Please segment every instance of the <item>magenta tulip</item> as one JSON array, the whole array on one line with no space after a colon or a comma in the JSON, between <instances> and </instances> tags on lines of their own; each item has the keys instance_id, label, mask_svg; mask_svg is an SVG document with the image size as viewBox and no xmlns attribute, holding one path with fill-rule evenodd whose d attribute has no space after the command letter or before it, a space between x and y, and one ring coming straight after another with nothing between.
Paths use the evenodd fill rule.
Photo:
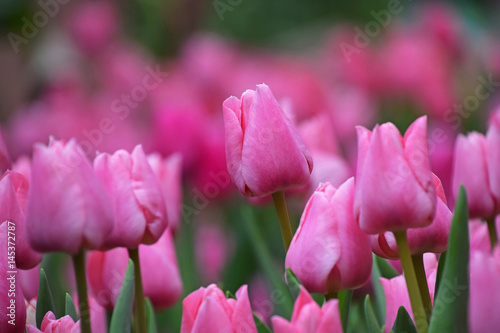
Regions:
<instances>
[{"instance_id":1,"label":"magenta tulip","mask_svg":"<svg viewBox=\"0 0 500 333\"><path fill-rule=\"evenodd\" d=\"M236 299L226 299L225 295L214 283L205 288L201 288L193 292L186 297L183 302L183 312L180 333L230 333L257 333L249 300L246 285L239 288L235 295Z\"/></svg>"},{"instance_id":2,"label":"magenta tulip","mask_svg":"<svg viewBox=\"0 0 500 333\"><path fill-rule=\"evenodd\" d=\"M386 123L375 127L372 133L364 127L357 127L358 135L358 157L356 181L355 215L361 229L370 234L380 234L386 231L398 232L411 228L425 227L433 221L436 209L436 194L429 161L427 143L426 116L417 119L408 129L403 138L393 123Z\"/></svg>"},{"instance_id":3,"label":"magenta tulip","mask_svg":"<svg viewBox=\"0 0 500 333\"><path fill-rule=\"evenodd\" d=\"M78 320L75 324L72 318L68 315L62 317L57 320L55 316L50 310L44 317L41 326L41 330L39 330L35 327L27 324L27 333L80 333L80 324Z\"/></svg>"},{"instance_id":4,"label":"magenta tulip","mask_svg":"<svg viewBox=\"0 0 500 333\"><path fill-rule=\"evenodd\" d=\"M354 179L350 178L336 190L329 182L319 186L307 203L298 228L293 238L284 264L291 269L310 292L324 293L361 287L369 278L371 273L372 256L368 235L361 231L353 216L354 184Z\"/></svg>"},{"instance_id":5,"label":"magenta tulip","mask_svg":"<svg viewBox=\"0 0 500 333\"><path fill-rule=\"evenodd\" d=\"M341 333L342 329L339 311L338 300L334 299L328 301L321 307L316 303L305 289L301 287L300 293L295 303L291 320L291 322L275 315L272 320L275 333Z\"/></svg>"},{"instance_id":6,"label":"magenta tulip","mask_svg":"<svg viewBox=\"0 0 500 333\"><path fill-rule=\"evenodd\" d=\"M240 100L233 96L225 100L223 106L226 136L226 156L228 170L233 181L240 192L247 196L253 196L262 197L284 189L303 185L308 181L312 168L312 158L297 130L293 127L269 88L264 84L259 84L255 91L249 90L243 93Z\"/></svg>"},{"instance_id":7,"label":"magenta tulip","mask_svg":"<svg viewBox=\"0 0 500 333\"><path fill-rule=\"evenodd\" d=\"M4 173L5 171L11 167L11 162L9 154L4 140L2 134L1 130L0 132L0 173Z\"/></svg>"},{"instance_id":8,"label":"magenta tulip","mask_svg":"<svg viewBox=\"0 0 500 333\"><path fill-rule=\"evenodd\" d=\"M492 118L491 124L488 130L486 137L486 157L489 180L490 189L496 203L495 208L495 214L500 214L500 168L499 170L500 162L500 112L496 117Z\"/></svg>"},{"instance_id":9,"label":"magenta tulip","mask_svg":"<svg viewBox=\"0 0 500 333\"><path fill-rule=\"evenodd\" d=\"M37 297L39 284L40 268L39 264L33 268L26 270L22 270L22 269L18 271L18 276L21 288L23 290L23 294L26 300L29 301Z\"/></svg>"},{"instance_id":10,"label":"magenta tulip","mask_svg":"<svg viewBox=\"0 0 500 333\"><path fill-rule=\"evenodd\" d=\"M407 236L409 247L412 255L419 255L427 252L438 253L444 252L447 248L449 232L451 225L452 213L448 207L443 187L438 177L433 175L434 182L438 199L435 218L433 222L428 227L420 228L408 229ZM372 248L374 253L382 257L395 259L399 257L396 241L393 233L389 232L371 236Z\"/></svg>"},{"instance_id":11,"label":"magenta tulip","mask_svg":"<svg viewBox=\"0 0 500 333\"><path fill-rule=\"evenodd\" d=\"M62 251L74 255L82 248L97 249L102 247L107 235L111 232L113 225L113 217L110 203L105 194L104 189L96 177L89 162L82 151L73 139L66 143L52 139L47 147L38 143L34 147L31 176L26 215L26 231L28 240L33 249L41 252Z\"/></svg>"},{"instance_id":12,"label":"magenta tulip","mask_svg":"<svg viewBox=\"0 0 500 333\"><path fill-rule=\"evenodd\" d=\"M130 248L137 248L141 243L150 244L156 242L163 233L168 225L165 201L162 192L159 181L148 162L141 145L137 145L130 154L124 150L119 150L112 155L105 153L98 155L94 161L94 171L103 184L110 199L115 218L114 230L107 236L106 246L110 248L118 246Z\"/></svg>"},{"instance_id":13,"label":"magenta tulip","mask_svg":"<svg viewBox=\"0 0 500 333\"><path fill-rule=\"evenodd\" d=\"M151 245L139 245L139 256L144 295L150 299L153 305L156 310L162 310L174 304L180 298L182 291L182 282L177 262L173 239L170 231L168 228L157 242ZM116 248L105 252L95 251L89 253L87 263L87 273L90 289L96 300L103 306L112 311L118 297L128 263L128 254L126 249L122 248ZM164 282L166 277L168 278L168 283Z\"/></svg>"},{"instance_id":14,"label":"magenta tulip","mask_svg":"<svg viewBox=\"0 0 500 333\"><path fill-rule=\"evenodd\" d=\"M457 195L461 184L463 184L466 190L469 208L469 214L471 218L488 217L492 216L495 210L495 200L491 191L487 162L487 156L491 153L486 151L487 140L481 133L473 132L467 136L459 135L456 140L455 145L453 172L453 192L455 196ZM490 142L494 141L495 134L493 129L490 135ZM495 159L494 150L489 158L492 162ZM494 166L494 171L499 167ZM494 148L498 151L498 146Z\"/></svg>"},{"instance_id":15,"label":"magenta tulip","mask_svg":"<svg viewBox=\"0 0 500 333\"><path fill-rule=\"evenodd\" d=\"M159 154L155 153L147 156L148 161L153 171L159 180L165 202L168 224L174 235L179 225L180 219L182 195L182 180L181 176L182 168L182 157L179 153L174 154L164 160Z\"/></svg>"}]
</instances>

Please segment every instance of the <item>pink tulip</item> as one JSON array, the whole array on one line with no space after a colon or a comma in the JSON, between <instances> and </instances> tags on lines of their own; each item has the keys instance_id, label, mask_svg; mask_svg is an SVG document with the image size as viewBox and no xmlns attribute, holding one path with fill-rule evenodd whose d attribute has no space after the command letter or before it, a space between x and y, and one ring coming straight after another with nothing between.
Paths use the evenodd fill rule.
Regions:
<instances>
[{"instance_id":1,"label":"pink tulip","mask_svg":"<svg viewBox=\"0 0 500 333\"><path fill-rule=\"evenodd\" d=\"M21 287L24 296L27 301L37 297L39 284L40 268L39 264L36 266L27 270L22 270L22 269L18 271L18 276Z\"/></svg>"},{"instance_id":2,"label":"pink tulip","mask_svg":"<svg viewBox=\"0 0 500 333\"><path fill-rule=\"evenodd\" d=\"M180 298L182 291L182 283L178 266L171 232L168 228L157 242L151 245L139 245L139 256L144 293L146 297L149 297L155 309L160 310L164 309L174 304ZM110 310L113 308L118 297L128 263L128 254L126 249L122 248L117 248L104 252L94 251L88 254L87 269L88 283L94 297L100 304ZM164 282L166 277L168 277L168 283Z\"/></svg>"},{"instance_id":3,"label":"pink tulip","mask_svg":"<svg viewBox=\"0 0 500 333\"><path fill-rule=\"evenodd\" d=\"M490 189L496 203L495 208L495 214L500 214L500 168L499 170L500 162L500 114L495 117L497 118L492 118L491 124L488 130L486 137L486 143L485 147L486 151L486 158L488 173Z\"/></svg>"},{"instance_id":4,"label":"pink tulip","mask_svg":"<svg viewBox=\"0 0 500 333\"><path fill-rule=\"evenodd\" d=\"M105 153L98 155L94 161L94 171L103 184L110 199L115 218L114 230L108 235L106 242L108 248L119 246L130 248L137 248L141 243L150 244L156 242L163 233L168 224L165 202L159 182L147 160L141 145L137 145L131 154L123 150L119 150L112 155Z\"/></svg>"},{"instance_id":5,"label":"pink tulip","mask_svg":"<svg viewBox=\"0 0 500 333\"><path fill-rule=\"evenodd\" d=\"M94 297L90 296L89 299L89 312L92 332L97 333L107 333L107 316L106 309L102 306L98 302ZM76 293L71 296L75 305L76 310L79 314L79 306L78 297Z\"/></svg>"},{"instance_id":6,"label":"pink tulip","mask_svg":"<svg viewBox=\"0 0 500 333\"><path fill-rule=\"evenodd\" d=\"M400 306L404 306L409 315L413 320L413 313L411 307L406 284L405 279L403 275L400 275L391 279L381 278L380 281L384 290L386 303L386 315L384 332L387 333L391 330L397 315ZM434 299L434 293L438 262L435 255L430 253L424 255L424 265L431 301Z\"/></svg>"},{"instance_id":7,"label":"pink tulip","mask_svg":"<svg viewBox=\"0 0 500 333\"><path fill-rule=\"evenodd\" d=\"M476 132L471 132L467 137L460 135L456 138L453 171L453 192L456 197L462 183L466 190L469 208L469 214L471 218L489 217L492 216L495 210L495 201L490 186L487 162L487 155L491 153L486 151L487 142L486 138L481 134ZM493 162L495 152L491 152L492 156L488 158ZM494 139L494 130L491 131L490 138ZM497 166L493 168L496 170Z\"/></svg>"},{"instance_id":8,"label":"pink tulip","mask_svg":"<svg viewBox=\"0 0 500 333\"><path fill-rule=\"evenodd\" d=\"M26 323L27 327L29 325L36 326L36 306L37 302L36 298L34 298L29 301L25 301L26 309Z\"/></svg>"},{"instance_id":9,"label":"pink tulip","mask_svg":"<svg viewBox=\"0 0 500 333\"><path fill-rule=\"evenodd\" d=\"M153 171L160 182L160 185L165 202L168 222L170 229L175 234L180 222L182 194L182 180L181 176L182 168L182 157L179 153L174 154L164 160L159 154L155 153L147 156L148 161Z\"/></svg>"},{"instance_id":10,"label":"pink tulip","mask_svg":"<svg viewBox=\"0 0 500 333\"><path fill-rule=\"evenodd\" d=\"M257 332L248 296L246 284L239 288L235 295L237 299L226 299L225 295L214 283L205 288L201 288L193 292L186 297L183 302L183 312L180 333L196 333L200 332L207 333L255 333Z\"/></svg>"},{"instance_id":11,"label":"pink tulip","mask_svg":"<svg viewBox=\"0 0 500 333\"><path fill-rule=\"evenodd\" d=\"M232 179L239 191L245 195L261 197L291 187L303 185L308 181L312 168L312 159L301 137L285 115L268 86L260 83L255 91L248 90L242 94L241 100L233 96L227 99L223 105L226 136L226 151L227 167Z\"/></svg>"},{"instance_id":12,"label":"pink tulip","mask_svg":"<svg viewBox=\"0 0 500 333\"><path fill-rule=\"evenodd\" d=\"M15 239L15 247L16 254L15 258L17 267L23 269L29 269L34 267L42 260L42 255L31 248L26 238L24 223L25 223L25 211L29 185L25 177L18 173L13 171L7 171L0 180L0 220L2 224L7 224L10 222L15 224L12 234Z\"/></svg>"},{"instance_id":13,"label":"pink tulip","mask_svg":"<svg viewBox=\"0 0 500 333\"><path fill-rule=\"evenodd\" d=\"M360 230L353 216L354 181L352 177L337 189L328 183L319 186L307 203L298 228L293 238L286 257L285 265L290 268L309 291L325 294L329 292L360 287L369 279L371 271L372 257L369 240L369 236Z\"/></svg>"},{"instance_id":14,"label":"pink tulip","mask_svg":"<svg viewBox=\"0 0 500 333\"><path fill-rule=\"evenodd\" d=\"M500 316L498 316L498 309L500 305L500 248L497 244L492 255L491 251L485 251L475 250L471 251L470 264L469 314L469 328L471 333L487 332L496 332L500 326Z\"/></svg>"},{"instance_id":15,"label":"pink tulip","mask_svg":"<svg viewBox=\"0 0 500 333\"><path fill-rule=\"evenodd\" d=\"M26 230L28 240L33 249L41 252L60 251L75 254L82 248L96 249L101 248L113 225L113 218L109 201L104 193L104 189L96 177L89 162L74 140L65 143L51 139L48 147L37 143L34 147L31 178L26 215Z\"/></svg>"},{"instance_id":16,"label":"pink tulip","mask_svg":"<svg viewBox=\"0 0 500 333\"><path fill-rule=\"evenodd\" d=\"M80 324L78 320L75 324L72 318L68 315L62 317L57 320L55 316L50 310L44 317L41 326L41 330L39 330L35 327L27 324L27 332L30 333L80 333Z\"/></svg>"},{"instance_id":17,"label":"pink tulip","mask_svg":"<svg viewBox=\"0 0 500 333\"><path fill-rule=\"evenodd\" d=\"M300 293L295 303L291 320L291 322L289 322L283 318L276 316L272 318L273 325L275 333L341 333L342 329L339 311L338 300L334 299L328 301L321 307L316 303L305 289L306 288L301 287Z\"/></svg>"},{"instance_id":18,"label":"pink tulip","mask_svg":"<svg viewBox=\"0 0 500 333\"><path fill-rule=\"evenodd\" d=\"M469 220L469 233L470 253L477 250L485 252L491 252L491 242L489 236L488 228L486 223L479 219ZM497 215L496 220L496 230L500 230L500 215Z\"/></svg>"},{"instance_id":19,"label":"pink tulip","mask_svg":"<svg viewBox=\"0 0 500 333\"><path fill-rule=\"evenodd\" d=\"M219 281L230 252L228 248L228 242L222 228L214 224L203 223L196 231L195 240L195 252L198 265L204 279L209 282L215 282Z\"/></svg>"},{"instance_id":20,"label":"pink tulip","mask_svg":"<svg viewBox=\"0 0 500 333\"><path fill-rule=\"evenodd\" d=\"M11 160L4 140L2 134L1 130L0 133L0 173L4 173L5 171L11 167Z\"/></svg>"},{"instance_id":21,"label":"pink tulip","mask_svg":"<svg viewBox=\"0 0 500 333\"><path fill-rule=\"evenodd\" d=\"M411 229L407 231L408 244L412 255L422 254L428 252L437 253L441 253L447 250L449 232L451 225L452 213L448 207L443 187L440 180L433 174L434 182L438 199L435 218L433 222L427 227ZM395 259L399 257L396 241L393 233L389 232L371 236L372 248L374 253L382 257Z\"/></svg>"},{"instance_id":22,"label":"pink tulip","mask_svg":"<svg viewBox=\"0 0 500 333\"><path fill-rule=\"evenodd\" d=\"M0 289L2 292L0 295L0 306L1 310L0 323L0 332L11 333L23 333L26 320L26 311L24 298L17 274L17 268L13 257L15 257L14 250L8 242L14 240L7 238L13 234L9 234L9 226L7 222L0 225L0 253L2 254L0 257Z\"/></svg>"},{"instance_id":23,"label":"pink tulip","mask_svg":"<svg viewBox=\"0 0 500 333\"><path fill-rule=\"evenodd\" d=\"M361 229L370 234L379 234L389 231L395 232L413 228L425 227L433 221L436 209L436 194L428 157L426 127L426 116L417 119L408 129L403 138L393 123L387 123L376 127L372 132L362 127L357 127L358 135L358 157L356 181L356 193L354 205L355 215Z\"/></svg>"}]
</instances>

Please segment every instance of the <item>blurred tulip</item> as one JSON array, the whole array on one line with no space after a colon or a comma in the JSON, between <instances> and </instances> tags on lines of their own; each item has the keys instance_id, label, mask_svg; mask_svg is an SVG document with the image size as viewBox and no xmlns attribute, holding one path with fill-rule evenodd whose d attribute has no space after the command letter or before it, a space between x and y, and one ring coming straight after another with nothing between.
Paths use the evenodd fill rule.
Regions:
<instances>
[{"instance_id":1,"label":"blurred tulip","mask_svg":"<svg viewBox=\"0 0 500 333\"><path fill-rule=\"evenodd\" d=\"M463 184L467 194L470 218L475 218L488 217L492 216L495 210L495 201L491 191L488 172L486 146L487 144L486 138L481 134L473 131L466 136L460 134L457 138L455 144L455 150L453 168L453 192L456 197L461 184ZM494 155L488 158L493 161Z\"/></svg>"},{"instance_id":2,"label":"blurred tulip","mask_svg":"<svg viewBox=\"0 0 500 333\"><path fill-rule=\"evenodd\" d=\"M4 173L5 171L11 167L11 162L9 154L1 131L0 132L0 173Z\"/></svg>"},{"instance_id":3,"label":"blurred tulip","mask_svg":"<svg viewBox=\"0 0 500 333\"><path fill-rule=\"evenodd\" d=\"M230 333L257 333L249 300L246 285L242 285L235 294L236 299L228 298L227 300L224 294L214 283L205 288L201 288L193 292L186 297L183 302L183 311L181 327L180 333Z\"/></svg>"},{"instance_id":4,"label":"blurred tulip","mask_svg":"<svg viewBox=\"0 0 500 333\"><path fill-rule=\"evenodd\" d=\"M18 270L18 276L19 282L23 291L24 296L27 301L31 300L37 297L39 284L40 268L42 268L39 265L27 270L22 269Z\"/></svg>"},{"instance_id":5,"label":"blurred tulip","mask_svg":"<svg viewBox=\"0 0 500 333\"><path fill-rule=\"evenodd\" d=\"M163 233L168 224L165 202L159 182L147 160L141 145L137 145L131 153L120 149L112 155L105 153L99 154L94 161L94 169L97 176L104 185L107 194L111 202L111 206L114 212L115 222L113 230L107 237L105 246L109 248L120 246L133 249L137 248L141 243L148 244L155 243Z\"/></svg>"},{"instance_id":6,"label":"blurred tulip","mask_svg":"<svg viewBox=\"0 0 500 333\"><path fill-rule=\"evenodd\" d=\"M314 301L304 287L301 287L300 294L295 302L291 322L275 315L272 320L275 333L339 333L343 332L340 318L338 300L334 299L328 301L321 307Z\"/></svg>"},{"instance_id":7,"label":"blurred tulip","mask_svg":"<svg viewBox=\"0 0 500 333\"><path fill-rule=\"evenodd\" d=\"M308 181L312 168L312 159L301 137L284 114L268 86L262 84L257 86L256 91L248 90L242 94L241 100L235 97L227 98L223 105L226 136L226 151L227 167L233 181L240 192L247 196L265 196L287 188L303 185Z\"/></svg>"},{"instance_id":8,"label":"blurred tulip","mask_svg":"<svg viewBox=\"0 0 500 333\"><path fill-rule=\"evenodd\" d=\"M222 272L225 266L229 251L226 237L222 229L216 225L205 223L197 229L195 237L195 252L200 271L207 282L215 282L219 281Z\"/></svg>"},{"instance_id":9,"label":"blurred tulip","mask_svg":"<svg viewBox=\"0 0 500 333\"><path fill-rule=\"evenodd\" d=\"M42 252L61 251L74 255L82 248L97 249L102 247L113 226L113 217L110 203L105 194L104 189L96 177L89 162L74 140L65 143L51 139L48 147L37 143L34 148L31 177L26 214L25 228L30 245L36 250Z\"/></svg>"},{"instance_id":10,"label":"blurred tulip","mask_svg":"<svg viewBox=\"0 0 500 333\"><path fill-rule=\"evenodd\" d=\"M494 214L500 214L500 168L499 170L500 162L500 116L495 117L497 118L493 118L490 126L487 133L486 138L485 148L486 152L486 161L487 165L490 189L492 194L495 201L495 209Z\"/></svg>"},{"instance_id":11,"label":"blurred tulip","mask_svg":"<svg viewBox=\"0 0 500 333\"><path fill-rule=\"evenodd\" d=\"M172 155L164 159L157 153L147 155L148 162L159 181L163 196L165 201L168 224L171 231L175 234L180 222L182 194L182 156L178 153Z\"/></svg>"},{"instance_id":12,"label":"blurred tulip","mask_svg":"<svg viewBox=\"0 0 500 333\"><path fill-rule=\"evenodd\" d=\"M150 299L155 309L159 311L164 309L174 304L180 298L182 291L182 283L177 262L175 250L171 233L168 228L157 242L151 245L139 245L139 256L144 295ZM122 248L116 248L105 252L95 251L89 253L87 263L87 272L89 287L96 300L103 306L109 310L112 310L117 300L126 270L128 262L128 254L126 249ZM165 277L168 277L168 283L165 283Z\"/></svg>"},{"instance_id":13,"label":"blurred tulip","mask_svg":"<svg viewBox=\"0 0 500 333\"><path fill-rule=\"evenodd\" d=\"M423 254L427 252L437 253L441 253L447 250L449 232L451 225L452 213L448 207L443 188L439 178L433 174L434 182L438 199L435 218L429 226L421 228L408 229L407 234L408 244L412 255L416 255ZM382 257L395 259L399 257L396 240L393 233L389 232L371 236L372 248L374 253Z\"/></svg>"},{"instance_id":14,"label":"blurred tulip","mask_svg":"<svg viewBox=\"0 0 500 333\"><path fill-rule=\"evenodd\" d=\"M370 234L379 234L389 231L395 232L413 228L424 227L432 223L436 210L436 195L428 155L427 145L426 116L417 119L408 129L403 138L393 123L386 123L375 127L372 133L364 127L357 127L358 133L358 159L356 181L356 193L354 205L355 215L361 229Z\"/></svg>"},{"instance_id":15,"label":"blurred tulip","mask_svg":"<svg viewBox=\"0 0 500 333\"><path fill-rule=\"evenodd\" d=\"M285 260L285 266L291 268L306 288L311 292L316 292L324 294L345 289L353 289L361 286L369 279L371 271L372 257L369 240L369 236L360 230L353 216L354 184L354 179L350 178L336 190L330 183L320 184L307 203L298 228L293 238Z\"/></svg>"},{"instance_id":16,"label":"blurred tulip","mask_svg":"<svg viewBox=\"0 0 500 333\"><path fill-rule=\"evenodd\" d=\"M25 230L25 212L28 193L28 182L23 175L13 171L7 171L0 180L0 222L3 224L14 223L12 231L15 241L16 254L15 259L17 268L28 269L35 267L42 260L42 255L32 249L26 237Z\"/></svg>"},{"instance_id":17,"label":"blurred tulip","mask_svg":"<svg viewBox=\"0 0 500 333\"><path fill-rule=\"evenodd\" d=\"M30 325L27 326L27 333L63 333L61 332L70 333L80 333L80 322L78 321L75 323L72 318L68 314L58 319L56 319L55 315L50 310L44 317L41 326L41 330L39 330L35 327Z\"/></svg>"}]
</instances>

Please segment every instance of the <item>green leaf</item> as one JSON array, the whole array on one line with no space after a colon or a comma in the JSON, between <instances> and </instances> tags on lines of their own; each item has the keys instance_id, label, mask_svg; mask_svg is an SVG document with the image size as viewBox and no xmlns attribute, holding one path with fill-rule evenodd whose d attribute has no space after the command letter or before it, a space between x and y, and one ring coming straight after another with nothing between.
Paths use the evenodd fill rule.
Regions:
<instances>
[{"instance_id":1,"label":"green leaf","mask_svg":"<svg viewBox=\"0 0 500 333\"><path fill-rule=\"evenodd\" d=\"M368 328L369 333L379 333L381 332L381 328L379 323L376 317L375 313L371 304L370 297L369 295L366 295L364 303L365 320Z\"/></svg>"},{"instance_id":2,"label":"green leaf","mask_svg":"<svg viewBox=\"0 0 500 333\"><path fill-rule=\"evenodd\" d=\"M406 310L403 306L400 306L398 310L397 316L393 326L391 330L395 333L417 333L416 327L415 326L410 316Z\"/></svg>"},{"instance_id":3,"label":"green leaf","mask_svg":"<svg viewBox=\"0 0 500 333\"><path fill-rule=\"evenodd\" d=\"M297 298L300 292L300 287L302 284L298 278L295 274L291 269L287 267L286 270L286 279L289 291L295 301Z\"/></svg>"},{"instance_id":4,"label":"green leaf","mask_svg":"<svg viewBox=\"0 0 500 333\"><path fill-rule=\"evenodd\" d=\"M258 333L272 333L272 332L268 326L254 313L253 316L254 320L257 330Z\"/></svg>"},{"instance_id":5,"label":"green leaf","mask_svg":"<svg viewBox=\"0 0 500 333\"><path fill-rule=\"evenodd\" d=\"M353 291L351 290L344 290L338 292L339 309L341 321L342 322L343 332L347 332L347 329L349 316L351 300Z\"/></svg>"},{"instance_id":6,"label":"green leaf","mask_svg":"<svg viewBox=\"0 0 500 333\"><path fill-rule=\"evenodd\" d=\"M44 269L41 269L40 273L38 295L37 299L36 312L36 322L37 328L41 329L41 324L43 319L47 312L52 311L55 315L55 306L50 287L48 283L47 277Z\"/></svg>"},{"instance_id":7,"label":"green leaf","mask_svg":"<svg viewBox=\"0 0 500 333\"><path fill-rule=\"evenodd\" d=\"M461 186L456 204L449 237L448 249L441 279L439 286L439 291L437 297L434 302L433 311L430 322L429 333L448 332L468 332L468 316L467 312L468 308L469 278L468 272L469 254L469 246L468 213L467 199L464 187Z\"/></svg>"},{"instance_id":8,"label":"green leaf","mask_svg":"<svg viewBox=\"0 0 500 333\"><path fill-rule=\"evenodd\" d=\"M386 307L385 294L382 285L380 281L381 274L375 254L373 254L373 261L371 279L372 284L374 289L376 306L375 310L375 314L376 314L379 322L384 322L386 314Z\"/></svg>"},{"instance_id":9,"label":"green leaf","mask_svg":"<svg viewBox=\"0 0 500 333\"><path fill-rule=\"evenodd\" d=\"M440 256L437 269L435 286L434 297L436 300L437 298L439 287L444 269L445 264L446 260L446 252L443 252Z\"/></svg>"},{"instance_id":10,"label":"green leaf","mask_svg":"<svg viewBox=\"0 0 500 333\"><path fill-rule=\"evenodd\" d=\"M128 267L126 271L121 289L112 315L109 333L126 333L131 331L132 312L133 308L134 286L134 265L131 259L129 259Z\"/></svg>"},{"instance_id":11,"label":"green leaf","mask_svg":"<svg viewBox=\"0 0 500 333\"><path fill-rule=\"evenodd\" d=\"M394 268L391 264L384 259L376 255L374 255L374 261L377 265L379 270L382 277L389 279L391 279L399 275L400 275Z\"/></svg>"},{"instance_id":12,"label":"green leaf","mask_svg":"<svg viewBox=\"0 0 500 333\"><path fill-rule=\"evenodd\" d=\"M236 297L231 291L227 290L225 293L226 298L229 298L236 299Z\"/></svg>"},{"instance_id":13,"label":"green leaf","mask_svg":"<svg viewBox=\"0 0 500 333\"><path fill-rule=\"evenodd\" d=\"M155 314L153 307L149 298L146 298L146 311L147 323L148 333L157 333L157 329L156 325Z\"/></svg>"},{"instance_id":14,"label":"green leaf","mask_svg":"<svg viewBox=\"0 0 500 333\"><path fill-rule=\"evenodd\" d=\"M75 322L77 322L79 318L78 317L75 305L73 300L71 296L67 293L66 292L65 301L65 315L69 315L73 320Z\"/></svg>"}]
</instances>

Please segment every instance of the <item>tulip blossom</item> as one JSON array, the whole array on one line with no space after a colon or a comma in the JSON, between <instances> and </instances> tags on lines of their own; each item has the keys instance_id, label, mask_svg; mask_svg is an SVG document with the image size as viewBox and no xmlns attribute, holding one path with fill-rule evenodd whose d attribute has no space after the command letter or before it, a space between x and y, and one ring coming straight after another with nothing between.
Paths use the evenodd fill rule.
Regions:
<instances>
[{"instance_id":1,"label":"tulip blossom","mask_svg":"<svg viewBox=\"0 0 500 333\"><path fill-rule=\"evenodd\" d=\"M35 327L27 324L27 333L63 333L61 332L70 333L80 333L80 325L78 320L76 324L68 314L56 320L55 314L50 311L44 316L41 326L41 330L39 330Z\"/></svg>"},{"instance_id":2,"label":"tulip blossom","mask_svg":"<svg viewBox=\"0 0 500 333\"><path fill-rule=\"evenodd\" d=\"M40 268L39 264L33 268L26 270L18 270L18 277L24 297L28 301L32 299L37 297L39 284Z\"/></svg>"},{"instance_id":3,"label":"tulip blossom","mask_svg":"<svg viewBox=\"0 0 500 333\"><path fill-rule=\"evenodd\" d=\"M4 140L1 131L0 132L0 173L2 173L9 169L11 165L11 162L9 154Z\"/></svg>"},{"instance_id":4,"label":"tulip blossom","mask_svg":"<svg viewBox=\"0 0 500 333\"><path fill-rule=\"evenodd\" d=\"M453 194L457 195L461 184L464 184L467 195L470 218L491 217L495 211L495 200L490 185L490 181L488 171L487 158L494 163L495 155L495 150L498 150L498 146L490 152L486 150L487 142L486 138L481 133L473 132L466 136L460 135L456 138L453 171ZM489 135L489 144L494 142L496 134L493 128ZM493 166L493 175L499 166Z\"/></svg>"},{"instance_id":5,"label":"tulip blossom","mask_svg":"<svg viewBox=\"0 0 500 333\"><path fill-rule=\"evenodd\" d=\"M181 176L182 166L182 156L177 153L172 155L164 160L159 154L155 153L147 156L148 161L153 171L159 180L166 207L167 218L170 229L174 234L179 225L180 219L182 195L182 180Z\"/></svg>"},{"instance_id":6,"label":"tulip blossom","mask_svg":"<svg viewBox=\"0 0 500 333\"><path fill-rule=\"evenodd\" d=\"M151 245L139 245L139 256L144 295L150 299L155 309L160 310L164 309L174 304L180 298L182 291L182 283L176 257L174 245L171 233L168 228L157 242ZM128 257L127 250L123 248L116 248L105 252L95 251L88 254L87 269L87 273L90 289L96 300L103 306L110 310L112 310L117 300L127 267L128 261ZM168 283L164 279L168 277Z\"/></svg>"},{"instance_id":7,"label":"tulip blossom","mask_svg":"<svg viewBox=\"0 0 500 333\"><path fill-rule=\"evenodd\" d=\"M105 194L104 189L92 170L91 164L73 139L66 143L51 139L49 145L35 144L33 155L31 176L26 213L25 228L28 240L33 249L42 252L61 251L75 255L81 248L97 249L102 247L107 235L111 232L113 225L113 217L109 201Z\"/></svg>"},{"instance_id":8,"label":"tulip blossom","mask_svg":"<svg viewBox=\"0 0 500 333\"><path fill-rule=\"evenodd\" d=\"M441 182L437 176L433 175L434 182L438 199L435 218L433 222L429 226L422 228L408 229L407 234L409 247L412 255L419 255L427 252L440 253L444 252L447 248L449 231L451 226L452 213L448 207L444 191ZM393 233L389 232L371 236L372 248L374 253L382 257L395 259L399 257L396 241Z\"/></svg>"},{"instance_id":9,"label":"tulip blossom","mask_svg":"<svg viewBox=\"0 0 500 333\"><path fill-rule=\"evenodd\" d=\"M180 333L223 333L227 332L236 333L257 333L246 285L239 288L235 295L236 299L228 298L227 300L224 294L214 283L205 288L201 288L193 292L186 297L183 302L183 312Z\"/></svg>"},{"instance_id":10,"label":"tulip blossom","mask_svg":"<svg viewBox=\"0 0 500 333\"><path fill-rule=\"evenodd\" d=\"M226 157L228 171L234 183L240 192L247 196L253 196L262 197L284 189L303 185L308 181L312 168L312 158L297 130L292 125L273 95L269 87L264 84L259 84L255 91L251 90L244 91L240 100L233 96L225 100L223 105L226 139Z\"/></svg>"},{"instance_id":11,"label":"tulip blossom","mask_svg":"<svg viewBox=\"0 0 500 333\"><path fill-rule=\"evenodd\" d=\"M133 249L137 248L141 243L150 244L156 242L163 233L168 224L165 202L158 179L151 168L142 147L138 144L130 154L123 150L119 150L112 155L105 153L98 155L94 161L94 169L97 176L104 185L107 194L110 199L115 218L114 228L107 238L106 247L112 247L121 246Z\"/></svg>"},{"instance_id":12,"label":"tulip blossom","mask_svg":"<svg viewBox=\"0 0 500 333\"><path fill-rule=\"evenodd\" d=\"M397 232L412 228L425 227L433 221L436 209L436 194L429 161L427 145L426 116L417 119L408 129L403 137L392 123L377 125L372 132L363 127L357 127L358 135L358 157L356 181L356 193L354 205L355 215L361 229L370 234L378 234L388 231Z\"/></svg>"},{"instance_id":13,"label":"tulip blossom","mask_svg":"<svg viewBox=\"0 0 500 333\"><path fill-rule=\"evenodd\" d=\"M34 267L42 260L42 255L32 249L27 240L24 227L25 219L25 213L28 190L28 182L24 176L19 173L12 171L7 171L0 180L0 223L12 225L12 235L15 235L15 247L16 254L15 259L17 267L23 269L29 269Z\"/></svg>"},{"instance_id":14,"label":"tulip blossom","mask_svg":"<svg viewBox=\"0 0 500 333\"><path fill-rule=\"evenodd\" d=\"M291 320L291 322L275 315L272 320L275 333L341 333L342 329L339 311L338 299L333 299L328 301L321 307L315 302L305 288L301 287L300 293L295 303Z\"/></svg>"},{"instance_id":15,"label":"tulip blossom","mask_svg":"<svg viewBox=\"0 0 500 333\"><path fill-rule=\"evenodd\" d=\"M298 228L293 238L286 258L285 265L290 268L309 291L325 294L329 292L360 287L369 279L371 271L372 257L368 235L361 231L353 216L354 184L354 179L350 178L336 190L330 183L320 184L307 203Z\"/></svg>"},{"instance_id":16,"label":"tulip blossom","mask_svg":"<svg viewBox=\"0 0 500 333\"><path fill-rule=\"evenodd\" d=\"M488 173L490 189L495 201L495 214L500 214L500 168L499 170L500 162L500 112L496 117L492 118L491 124L487 133L486 138L486 158Z\"/></svg>"}]
</instances>

